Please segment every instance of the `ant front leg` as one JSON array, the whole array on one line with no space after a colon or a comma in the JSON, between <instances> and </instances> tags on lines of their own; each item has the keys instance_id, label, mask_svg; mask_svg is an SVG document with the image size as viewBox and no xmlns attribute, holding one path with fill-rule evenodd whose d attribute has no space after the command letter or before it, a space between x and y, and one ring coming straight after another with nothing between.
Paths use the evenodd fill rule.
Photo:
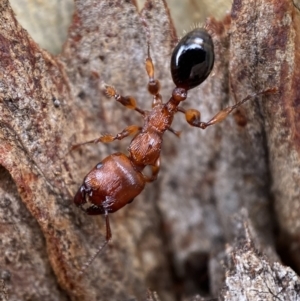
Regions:
<instances>
[{"instance_id":1,"label":"ant front leg","mask_svg":"<svg viewBox=\"0 0 300 301\"><path fill-rule=\"evenodd\" d=\"M161 161L160 157L154 162L156 163L152 166L151 167L152 175L149 177L144 176L145 181L148 182L152 182L156 180L159 172L160 171Z\"/></svg>"},{"instance_id":2,"label":"ant front leg","mask_svg":"<svg viewBox=\"0 0 300 301\"><path fill-rule=\"evenodd\" d=\"M95 144L100 142L104 143L108 143L112 142L116 140L121 140L130 135L134 135L140 131L141 131L142 127L136 125L133 125L126 127L124 130L116 135L106 134L102 135L98 138L81 143L77 144L72 146L71 150L74 150L81 146L86 144L95 143Z\"/></svg>"},{"instance_id":3,"label":"ant front leg","mask_svg":"<svg viewBox=\"0 0 300 301\"><path fill-rule=\"evenodd\" d=\"M243 104L248 100L256 97L263 94L274 93L276 92L276 89L272 88L252 95L249 95L234 105L226 108L217 113L216 115L207 122L202 122L200 119L200 113L198 110L192 109L185 110L184 108L180 107L177 108L178 112L181 112L185 114L186 120L189 124L195 127L198 127L202 129L206 129L209 126L214 125L226 119L231 112L239 107Z\"/></svg>"}]
</instances>

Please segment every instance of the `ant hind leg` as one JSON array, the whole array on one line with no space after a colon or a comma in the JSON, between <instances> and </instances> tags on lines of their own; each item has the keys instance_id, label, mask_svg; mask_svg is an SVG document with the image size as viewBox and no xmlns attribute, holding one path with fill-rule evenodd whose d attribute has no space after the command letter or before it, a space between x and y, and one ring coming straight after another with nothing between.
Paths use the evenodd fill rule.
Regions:
<instances>
[{"instance_id":1,"label":"ant hind leg","mask_svg":"<svg viewBox=\"0 0 300 301\"><path fill-rule=\"evenodd\" d=\"M148 77L148 90L151 95L153 95L153 99L152 106L153 107L158 104L162 104L162 98L160 94L159 95L160 87L160 82L156 79L154 79L154 66L150 53L150 44L148 41L147 50L147 57L145 63L146 73L147 71Z\"/></svg>"},{"instance_id":2,"label":"ant hind leg","mask_svg":"<svg viewBox=\"0 0 300 301\"><path fill-rule=\"evenodd\" d=\"M162 99L160 93L159 95L160 88L160 84L158 80L154 79L154 66L150 53L150 30L147 21L144 17L141 17L141 21L144 27L146 36L147 46L147 57L145 63L145 68L149 79L148 80L148 90L151 95L153 95L153 98L152 107L154 107L158 104L162 104Z\"/></svg>"},{"instance_id":3,"label":"ant hind leg","mask_svg":"<svg viewBox=\"0 0 300 301\"><path fill-rule=\"evenodd\" d=\"M189 124L195 127L198 127L202 129L206 129L209 126L214 125L222 121L227 118L229 114L250 99L252 99L260 95L262 95L272 93L276 93L277 89L275 88L269 88L269 89L250 95L249 95L234 105L228 107L220 111L212 118L207 122L202 122L200 118L200 113L198 110L192 109L185 110L184 108L180 107L178 107L178 112L181 112L185 114L186 120Z\"/></svg>"}]
</instances>

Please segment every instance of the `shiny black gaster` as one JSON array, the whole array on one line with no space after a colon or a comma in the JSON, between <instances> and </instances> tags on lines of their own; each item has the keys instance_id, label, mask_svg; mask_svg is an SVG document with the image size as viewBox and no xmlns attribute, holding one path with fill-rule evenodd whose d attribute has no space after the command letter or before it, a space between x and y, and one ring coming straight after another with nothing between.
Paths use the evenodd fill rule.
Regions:
<instances>
[{"instance_id":1,"label":"shiny black gaster","mask_svg":"<svg viewBox=\"0 0 300 301\"><path fill-rule=\"evenodd\" d=\"M189 90L201 84L209 75L214 65L214 46L211 37L205 29L196 28L183 37L173 51L171 59L171 72L173 80L176 86Z\"/></svg>"}]
</instances>

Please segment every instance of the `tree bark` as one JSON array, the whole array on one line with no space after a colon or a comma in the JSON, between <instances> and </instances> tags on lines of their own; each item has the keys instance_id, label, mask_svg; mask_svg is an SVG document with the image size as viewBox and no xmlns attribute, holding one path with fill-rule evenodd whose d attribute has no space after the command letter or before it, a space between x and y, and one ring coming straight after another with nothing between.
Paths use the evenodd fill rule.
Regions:
<instances>
[{"instance_id":1,"label":"tree bark","mask_svg":"<svg viewBox=\"0 0 300 301\"><path fill-rule=\"evenodd\" d=\"M152 100L147 91L147 78L144 66L149 39L156 77L161 81L163 99L167 102L174 86L169 71L170 53L178 40L167 7L163 0L148 0L139 15L134 1L75 0L75 12L63 52L56 58L40 48L17 22L8 1L4 0L0 3L0 203L1 228L0 289L1 300L159 300L203 300L198 294L217 297L223 300L300 300L300 282L295 272L281 263L289 264L296 272L300 271L299 252L299 206L299 108L300 96L297 89L300 83L299 38L300 26L299 9L289 0L234 0L231 15L219 22L213 19L208 20L207 28L213 35L216 57L213 73L200 87L190 91L184 106L199 109L205 122L222 108L250 95L275 87L276 93L256 96L222 123L204 131L188 127L182 115L177 115L173 128L183 131L181 140L166 132L162 153L162 168L157 181L149 185L133 203L110 216L113 241L80 278L79 270L105 239L105 223L101 216L88 216L75 207L72 200L86 173L106 156L117 150L126 153L129 139L108 145L87 145L70 153L71 145L97 138L102 133L117 133L130 124L142 124L142 120L131 111L125 110L104 95L104 84L112 85L123 95L133 95L142 109L150 109Z\"/></svg>"}]
</instances>

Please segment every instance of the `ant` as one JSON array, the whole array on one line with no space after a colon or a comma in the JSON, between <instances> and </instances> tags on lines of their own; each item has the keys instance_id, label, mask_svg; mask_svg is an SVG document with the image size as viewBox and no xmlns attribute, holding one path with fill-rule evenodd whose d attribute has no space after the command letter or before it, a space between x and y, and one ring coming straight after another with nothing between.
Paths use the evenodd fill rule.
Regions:
<instances>
[{"instance_id":1,"label":"ant","mask_svg":"<svg viewBox=\"0 0 300 301\"><path fill-rule=\"evenodd\" d=\"M153 96L152 111L145 111L137 107L135 98L129 96L125 97L118 94L112 86L106 86L106 94L127 108L136 111L144 117L144 127L133 125L129 126L116 135L105 134L96 139L75 145L73 149L88 143L109 143L116 140L120 140L130 135L135 135L128 148L129 156L119 152L110 155L94 167L86 176L74 199L74 203L89 215L104 214L106 223L106 240L83 267L81 273L90 265L95 258L108 243L112 237L109 219L109 213L113 213L133 201L143 190L146 183L156 181L160 168L160 155L163 136L166 130L170 131L179 136L179 132L174 131L171 126L175 114L179 112L185 114L186 120L191 126L205 129L222 121L234 110L239 107L249 99L264 93L268 93L271 89L247 97L233 105L226 108L217 113L209 122L201 122L199 110L192 109L186 110L178 105L187 98L188 90L197 87L209 76L214 64L214 46L210 34L204 29L196 28L184 36L179 42L173 51L170 65L172 78L175 85L172 95L167 103L163 103L160 92L160 82L154 78L154 66L150 54L150 46L148 42L148 53L145 63L146 71L148 75L148 91ZM147 176L142 173L146 166L151 166L152 176Z\"/></svg>"}]
</instances>

